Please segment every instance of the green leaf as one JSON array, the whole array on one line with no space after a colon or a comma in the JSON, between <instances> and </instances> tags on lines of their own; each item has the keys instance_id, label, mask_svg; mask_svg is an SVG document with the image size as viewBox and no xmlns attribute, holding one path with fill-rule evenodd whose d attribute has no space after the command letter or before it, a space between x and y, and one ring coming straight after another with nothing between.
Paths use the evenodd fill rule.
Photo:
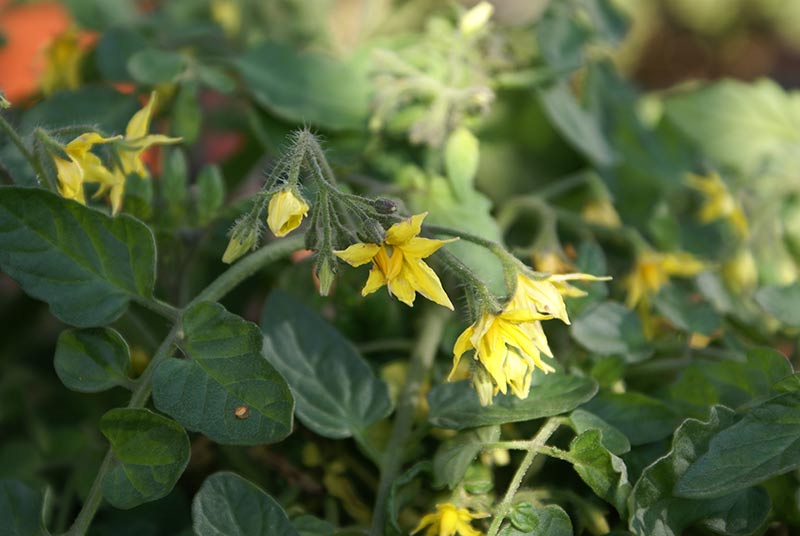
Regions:
<instances>
[{"instance_id":1,"label":"green leaf","mask_svg":"<svg viewBox=\"0 0 800 536\"><path fill-rule=\"evenodd\" d=\"M48 534L42 519L43 498L41 493L30 488L19 481L2 479L0 483L0 527L3 535L14 536L44 536Z\"/></svg>"},{"instance_id":2,"label":"green leaf","mask_svg":"<svg viewBox=\"0 0 800 536\"><path fill-rule=\"evenodd\" d=\"M193 530L199 536L299 536L283 509L275 500L254 484L233 473L219 472L207 478L193 500L192 508Z\"/></svg>"},{"instance_id":3,"label":"green leaf","mask_svg":"<svg viewBox=\"0 0 800 536\"><path fill-rule=\"evenodd\" d=\"M646 359L652 354L652 349L644 335L641 321L636 313L616 302L606 301L586 308L582 315L574 320L571 329L572 336L583 346L589 350L601 355L620 355L628 362L638 362Z\"/></svg>"},{"instance_id":4,"label":"green leaf","mask_svg":"<svg viewBox=\"0 0 800 536\"><path fill-rule=\"evenodd\" d=\"M733 536L754 534L765 520L770 508L769 498L761 488L752 488L715 499L695 500L680 498L673 493L673 489L690 464L707 449L714 434L732 424L735 418L733 411L721 405L712 408L708 423L689 418L676 430L671 451L646 468L634 487L630 502L631 506L629 529L638 536L680 536L691 526L699 523L715 532Z\"/></svg>"},{"instance_id":5,"label":"green leaf","mask_svg":"<svg viewBox=\"0 0 800 536\"><path fill-rule=\"evenodd\" d=\"M679 422L679 416L668 406L662 402L637 392L616 393L602 392L589 402L583 408L597 415L604 420L621 431L629 440L631 445L640 445L653 442L670 436Z\"/></svg>"},{"instance_id":6,"label":"green leaf","mask_svg":"<svg viewBox=\"0 0 800 536\"><path fill-rule=\"evenodd\" d=\"M111 444L112 451L118 463L106 476L103 482L103 495L116 508L128 509L165 496L170 492L188 464L190 453L189 439L184 429L176 422L145 409L118 408L107 412L100 421L100 429Z\"/></svg>"},{"instance_id":7,"label":"green leaf","mask_svg":"<svg viewBox=\"0 0 800 536\"><path fill-rule=\"evenodd\" d=\"M570 411L592 398L597 391L597 384L590 378L569 375L559 372L551 374L534 374L533 386L528 397L522 400L512 395L496 395L491 406L482 407L471 383L466 381L442 384L435 387L427 394L430 407L429 421L437 427L460 429L530 420L562 414Z\"/></svg>"},{"instance_id":8,"label":"green leaf","mask_svg":"<svg viewBox=\"0 0 800 536\"><path fill-rule=\"evenodd\" d=\"M596 495L613 505L623 518L626 513L626 502L631 491L631 485L628 480L627 469L624 461L607 450L602 443L603 436L600 430L594 429L582 433L571 441L569 451L569 458L575 470L584 482L593 490Z\"/></svg>"},{"instance_id":9,"label":"green leaf","mask_svg":"<svg viewBox=\"0 0 800 536\"><path fill-rule=\"evenodd\" d=\"M113 27L102 33L95 50L95 60L100 73L106 81L116 82L121 81L130 81L131 79L126 67L129 58L137 52L147 47L147 41L140 33L124 27Z\"/></svg>"},{"instance_id":10,"label":"green leaf","mask_svg":"<svg viewBox=\"0 0 800 536\"><path fill-rule=\"evenodd\" d=\"M694 300L690 293L673 284L669 284L664 286L655 298L653 303L658 311L674 325L682 330L704 334L711 334L721 326L721 319L709 302Z\"/></svg>"},{"instance_id":11,"label":"green leaf","mask_svg":"<svg viewBox=\"0 0 800 536\"><path fill-rule=\"evenodd\" d=\"M110 87L86 86L73 91L60 91L43 100L25 113L20 125L20 132L29 133L45 124L50 129L71 127L77 124L96 125L99 129L109 133L121 132L131 117L140 106L134 95L125 95Z\"/></svg>"},{"instance_id":12,"label":"green leaf","mask_svg":"<svg viewBox=\"0 0 800 536\"><path fill-rule=\"evenodd\" d=\"M371 88L365 61L341 61L329 56L310 52L300 52L290 47L273 43L262 43L235 60L234 64L242 77L245 86L257 103L284 119L334 130L351 130L363 128L367 121Z\"/></svg>"},{"instance_id":13,"label":"green leaf","mask_svg":"<svg viewBox=\"0 0 800 536\"><path fill-rule=\"evenodd\" d=\"M386 384L375 376L371 368L349 341L333 327L290 295L276 290L268 297L260 323L264 332L264 356L287 380L296 399L298 419L315 432L328 438L342 438L354 435L390 413L391 405Z\"/></svg>"},{"instance_id":14,"label":"green leaf","mask_svg":"<svg viewBox=\"0 0 800 536\"><path fill-rule=\"evenodd\" d=\"M760 289L756 292L755 299L761 307L780 321L788 326L796 327L800 327L800 283L794 283L787 286L767 286Z\"/></svg>"},{"instance_id":15,"label":"green leaf","mask_svg":"<svg viewBox=\"0 0 800 536\"><path fill-rule=\"evenodd\" d=\"M130 358L128 345L118 332L110 328L95 328L97 329L64 330L59 337L56 348L54 361L56 373L65 386L72 390L82 392L100 392L116 386L125 386L129 383Z\"/></svg>"},{"instance_id":16,"label":"green leaf","mask_svg":"<svg viewBox=\"0 0 800 536\"><path fill-rule=\"evenodd\" d=\"M220 304L204 302L192 307L182 315L184 336L181 345L188 359L168 359L159 365L153 377L153 400L157 408L173 417L189 430L200 432L220 444L254 445L279 441L292 431L293 398L282 376L261 356L262 336L257 326L227 311ZM245 412L244 416L236 416L237 408Z\"/></svg>"},{"instance_id":17,"label":"green leaf","mask_svg":"<svg viewBox=\"0 0 800 536\"><path fill-rule=\"evenodd\" d=\"M616 6L614 0L583 0L583 5L588 12L593 24L595 31L599 36L613 44L617 44L622 41L626 34L631 23L621 9Z\"/></svg>"},{"instance_id":18,"label":"green leaf","mask_svg":"<svg viewBox=\"0 0 800 536\"><path fill-rule=\"evenodd\" d=\"M402 510L405 504L413 502L417 496L419 489L417 478L422 473L431 472L432 466L431 461L425 460L416 463L393 481L390 487L386 505L387 516L389 522L387 526L390 536L398 536L404 534L398 523L399 514Z\"/></svg>"},{"instance_id":19,"label":"green leaf","mask_svg":"<svg viewBox=\"0 0 800 536\"><path fill-rule=\"evenodd\" d=\"M217 67L206 65L198 64L194 66L199 80L206 86L222 93L232 93L236 88L236 80L234 79L223 70Z\"/></svg>"},{"instance_id":20,"label":"green leaf","mask_svg":"<svg viewBox=\"0 0 800 536\"><path fill-rule=\"evenodd\" d=\"M467 199L474 190L474 181L479 161L479 141L468 129L461 127L453 132L448 138L445 147L445 165L450 183L457 198L462 199Z\"/></svg>"},{"instance_id":21,"label":"green leaf","mask_svg":"<svg viewBox=\"0 0 800 536\"><path fill-rule=\"evenodd\" d=\"M304 514L291 520L292 524L297 532L299 536L333 536L336 529L331 523L308 514Z\"/></svg>"},{"instance_id":22,"label":"green leaf","mask_svg":"<svg viewBox=\"0 0 800 536\"><path fill-rule=\"evenodd\" d=\"M537 94L545 112L555 128L562 134L565 139L597 166L607 166L615 162L616 157L603 132L599 119L588 111L582 108L568 85L564 81L547 88L538 90Z\"/></svg>"},{"instance_id":23,"label":"green leaf","mask_svg":"<svg viewBox=\"0 0 800 536\"><path fill-rule=\"evenodd\" d=\"M204 226L210 223L215 218L225 199L225 186L221 171L217 165L208 165L202 168L197 178L196 195L196 211L197 221L200 226Z\"/></svg>"},{"instance_id":24,"label":"green leaf","mask_svg":"<svg viewBox=\"0 0 800 536\"><path fill-rule=\"evenodd\" d=\"M162 215L162 219L170 225L178 225L183 221L186 208L186 200L188 193L188 162L182 148L173 147L166 150L163 162L163 169L160 182L161 196L165 206L159 211Z\"/></svg>"},{"instance_id":25,"label":"green leaf","mask_svg":"<svg viewBox=\"0 0 800 536\"><path fill-rule=\"evenodd\" d=\"M707 451L690 465L677 483L675 490L677 496L693 498L714 498L755 485L773 476L779 475L800 467L800 391L780 394L753 408L739 421L720 431L710 439Z\"/></svg>"},{"instance_id":26,"label":"green leaf","mask_svg":"<svg viewBox=\"0 0 800 536\"><path fill-rule=\"evenodd\" d=\"M548 505L541 508L536 508L530 516L529 522L534 527L528 531L523 531L519 530L512 525L506 525L498 534L498 536L571 536L574 534L570 518L562 508L556 505Z\"/></svg>"},{"instance_id":27,"label":"green leaf","mask_svg":"<svg viewBox=\"0 0 800 536\"><path fill-rule=\"evenodd\" d=\"M551 2L543 16L537 23L535 28L539 51L545 63L556 73L565 73L579 68L584 60L584 48L589 41L591 35L584 26L580 24L569 4L562 2Z\"/></svg>"},{"instance_id":28,"label":"green leaf","mask_svg":"<svg viewBox=\"0 0 800 536\"><path fill-rule=\"evenodd\" d=\"M527 532L533 531L538 525L538 517L536 514L536 507L531 503L521 502L513 505L509 513L508 518L513 526L520 531Z\"/></svg>"},{"instance_id":29,"label":"green leaf","mask_svg":"<svg viewBox=\"0 0 800 536\"><path fill-rule=\"evenodd\" d=\"M12 188L0 188L0 269L17 281L26 293L48 303L54 315L65 322L80 327L100 326L112 322L125 311L131 299L149 299L152 295L155 276L155 244L150 230L139 221L124 215L113 218L75 202L40 189Z\"/></svg>"},{"instance_id":30,"label":"green leaf","mask_svg":"<svg viewBox=\"0 0 800 536\"><path fill-rule=\"evenodd\" d=\"M452 489L461 482L469 466L482 449L484 444L496 441L500 438L500 429L497 425L469 430L466 430L440 444L434 456L433 463L433 486L437 488L447 486Z\"/></svg>"},{"instance_id":31,"label":"green leaf","mask_svg":"<svg viewBox=\"0 0 800 536\"><path fill-rule=\"evenodd\" d=\"M149 49L143 49L131 55L127 62L128 71L135 81L143 84L154 85L173 81L186 67L186 60L181 54L167 50Z\"/></svg>"},{"instance_id":32,"label":"green leaf","mask_svg":"<svg viewBox=\"0 0 800 536\"><path fill-rule=\"evenodd\" d=\"M573 411L569 418L578 435L590 430L599 430L602 435L602 445L612 453L616 455L621 455L629 451L631 447L629 440L621 431L596 415L583 409L578 409Z\"/></svg>"},{"instance_id":33,"label":"green leaf","mask_svg":"<svg viewBox=\"0 0 800 536\"><path fill-rule=\"evenodd\" d=\"M707 86L699 90L673 95L665 100L665 116L677 126L694 142L699 146L703 154L722 165L732 167L746 175L754 174L768 159L779 159L792 156L800 143L800 99L796 93L787 93L773 81L765 80L749 83L731 80L724 80Z\"/></svg>"}]
</instances>

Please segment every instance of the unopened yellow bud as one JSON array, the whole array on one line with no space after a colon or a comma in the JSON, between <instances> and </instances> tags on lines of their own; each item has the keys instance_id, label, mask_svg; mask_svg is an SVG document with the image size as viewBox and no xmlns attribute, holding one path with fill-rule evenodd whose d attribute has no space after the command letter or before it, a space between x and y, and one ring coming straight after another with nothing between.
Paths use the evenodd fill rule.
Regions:
<instances>
[{"instance_id":1,"label":"unopened yellow bud","mask_svg":"<svg viewBox=\"0 0 800 536\"><path fill-rule=\"evenodd\" d=\"M472 376L472 382L480 401L481 406L485 407L491 405L492 403L494 392L494 385L491 378L482 366L478 366Z\"/></svg>"},{"instance_id":2,"label":"unopened yellow bud","mask_svg":"<svg viewBox=\"0 0 800 536\"><path fill-rule=\"evenodd\" d=\"M727 286L732 290L736 292L744 292L754 289L758 282L758 270L752 254L748 249L742 248L729 260L724 263L722 267L722 272L723 278Z\"/></svg>"},{"instance_id":3,"label":"unopened yellow bud","mask_svg":"<svg viewBox=\"0 0 800 536\"><path fill-rule=\"evenodd\" d=\"M231 238L227 247L223 255L222 260L225 264L230 264L247 253L252 250L256 243L258 235L258 228L256 224L244 221L236 226L231 234Z\"/></svg>"},{"instance_id":4,"label":"unopened yellow bud","mask_svg":"<svg viewBox=\"0 0 800 536\"><path fill-rule=\"evenodd\" d=\"M308 212L310 207L306 201L301 198L290 188L285 188L272 196L268 206L268 212L267 223L270 229L276 237L283 237L298 227Z\"/></svg>"},{"instance_id":5,"label":"unopened yellow bud","mask_svg":"<svg viewBox=\"0 0 800 536\"><path fill-rule=\"evenodd\" d=\"M333 262L331 259L326 258L320 262L317 274L319 282L319 292L321 296L328 296L335 280L335 274Z\"/></svg>"},{"instance_id":6,"label":"unopened yellow bud","mask_svg":"<svg viewBox=\"0 0 800 536\"><path fill-rule=\"evenodd\" d=\"M459 28L462 34L469 35L476 33L485 27L494 12L494 6L488 2L483 1L472 8L463 15L459 23Z\"/></svg>"}]
</instances>

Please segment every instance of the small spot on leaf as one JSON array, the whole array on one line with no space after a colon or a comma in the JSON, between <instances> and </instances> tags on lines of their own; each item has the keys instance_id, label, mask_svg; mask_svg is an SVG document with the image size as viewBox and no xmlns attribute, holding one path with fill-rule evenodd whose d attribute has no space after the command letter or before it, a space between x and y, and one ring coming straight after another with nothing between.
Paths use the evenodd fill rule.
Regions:
<instances>
[{"instance_id":1,"label":"small spot on leaf","mask_svg":"<svg viewBox=\"0 0 800 536\"><path fill-rule=\"evenodd\" d=\"M245 405L237 406L234 410L234 414L236 418L241 419L246 419L250 416L250 412L249 408Z\"/></svg>"}]
</instances>

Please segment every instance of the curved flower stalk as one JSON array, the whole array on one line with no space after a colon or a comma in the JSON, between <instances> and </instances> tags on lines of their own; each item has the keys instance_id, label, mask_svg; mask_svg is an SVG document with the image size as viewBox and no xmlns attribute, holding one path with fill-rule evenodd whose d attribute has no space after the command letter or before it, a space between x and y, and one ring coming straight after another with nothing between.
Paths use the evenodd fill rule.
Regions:
<instances>
[{"instance_id":1,"label":"curved flower stalk","mask_svg":"<svg viewBox=\"0 0 800 536\"><path fill-rule=\"evenodd\" d=\"M415 215L406 220L391 226L386 232L386 238L382 244L362 243L353 244L344 250L335 250L334 254L352 266L356 267L372 262L372 268L362 292L363 296L371 294L386 285L390 294L412 307L417 293L438 304L453 310L453 305L443 288L437 275L423 260L431 255L447 243L456 239L438 240L419 237L423 220L428 212Z\"/></svg>"}]
</instances>

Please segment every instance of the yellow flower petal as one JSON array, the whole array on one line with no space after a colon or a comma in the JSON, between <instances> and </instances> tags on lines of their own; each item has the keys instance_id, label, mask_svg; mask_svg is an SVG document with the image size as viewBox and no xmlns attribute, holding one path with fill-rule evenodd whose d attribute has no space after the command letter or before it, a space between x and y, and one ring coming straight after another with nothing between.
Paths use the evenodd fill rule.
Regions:
<instances>
[{"instance_id":1,"label":"yellow flower petal","mask_svg":"<svg viewBox=\"0 0 800 536\"><path fill-rule=\"evenodd\" d=\"M297 196L289 187L273 195L269 201L267 222L270 229L276 237L283 237L298 227L308 212L310 207L305 201Z\"/></svg>"},{"instance_id":2,"label":"yellow flower petal","mask_svg":"<svg viewBox=\"0 0 800 536\"><path fill-rule=\"evenodd\" d=\"M464 353L474 348L470 340L474 332L473 326L469 326L461 333L455 343L453 351L454 353L453 362L453 366L447 380L451 381L455 373L461 358Z\"/></svg>"},{"instance_id":3,"label":"yellow flower petal","mask_svg":"<svg viewBox=\"0 0 800 536\"><path fill-rule=\"evenodd\" d=\"M361 292L362 296L365 296L375 292L386 284L387 280L382 271L377 266L373 266L370 272L366 283Z\"/></svg>"},{"instance_id":4,"label":"yellow flower petal","mask_svg":"<svg viewBox=\"0 0 800 536\"><path fill-rule=\"evenodd\" d=\"M157 94L154 90L151 94L147 104L140 110L133 115L126 128L125 135L126 140L131 139L135 139L143 137L148 134L151 117L157 100Z\"/></svg>"},{"instance_id":5,"label":"yellow flower petal","mask_svg":"<svg viewBox=\"0 0 800 536\"><path fill-rule=\"evenodd\" d=\"M73 161L55 157L54 162L57 170L58 188L59 192L64 198L73 199L83 204L86 204L83 186L83 172L79 165Z\"/></svg>"},{"instance_id":6,"label":"yellow flower petal","mask_svg":"<svg viewBox=\"0 0 800 536\"><path fill-rule=\"evenodd\" d=\"M443 246L448 243L458 240L458 238L455 238L447 240L442 240L423 238L415 236L403 243L394 247L401 249L406 256L420 258L425 258L431 255Z\"/></svg>"},{"instance_id":7,"label":"yellow flower petal","mask_svg":"<svg viewBox=\"0 0 800 536\"><path fill-rule=\"evenodd\" d=\"M394 278L387 281L387 286L391 295L395 296L400 301L412 307L415 299L415 289L409 280L402 274Z\"/></svg>"},{"instance_id":8,"label":"yellow flower petal","mask_svg":"<svg viewBox=\"0 0 800 536\"><path fill-rule=\"evenodd\" d=\"M343 260L352 266L357 267L372 261L375 256L382 248L376 244L358 243L350 246L344 250L335 250L333 253L339 258Z\"/></svg>"},{"instance_id":9,"label":"yellow flower petal","mask_svg":"<svg viewBox=\"0 0 800 536\"><path fill-rule=\"evenodd\" d=\"M392 245L399 245L407 242L421 233L421 225L428 213L425 212L420 214L414 215L407 219L391 226L386 232L386 243Z\"/></svg>"},{"instance_id":10,"label":"yellow flower petal","mask_svg":"<svg viewBox=\"0 0 800 536\"><path fill-rule=\"evenodd\" d=\"M435 272L421 259L406 260L405 266L406 270L409 274L408 278L414 289L428 299L451 310L454 310L453 305L443 288L441 282Z\"/></svg>"}]
</instances>

